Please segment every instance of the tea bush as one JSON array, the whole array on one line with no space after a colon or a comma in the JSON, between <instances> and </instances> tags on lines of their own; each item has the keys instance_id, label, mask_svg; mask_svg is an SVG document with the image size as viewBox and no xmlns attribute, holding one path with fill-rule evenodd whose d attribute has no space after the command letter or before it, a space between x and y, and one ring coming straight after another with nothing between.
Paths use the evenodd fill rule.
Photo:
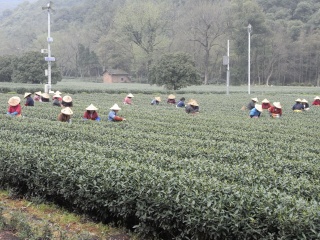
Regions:
<instances>
[{"instance_id":1,"label":"tea bush","mask_svg":"<svg viewBox=\"0 0 320 240\"><path fill-rule=\"evenodd\" d=\"M312 107L308 112L294 113L290 110L298 94L283 94L278 91L256 95L261 99L266 97L272 101L280 101L283 107L283 118L271 119L265 111L259 119L250 119L247 112L239 109L251 99L246 95L238 92L230 95L187 92L178 97L195 98L200 105L200 115L187 115L184 110L165 104L166 94L158 93L163 100L158 107L149 105L155 94L136 93L133 106L121 105L126 93L120 94L115 90L117 94L105 93L85 93L72 95L74 101L72 125L55 121L61 109L50 104L36 102L35 107L23 107L24 118L8 118L4 113L0 117L0 186L14 188L22 194L33 196L43 196L64 205L96 216L105 221L121 219L143 235L167 239L320 239L319 201L320 179L319 148L318 144L320 108ZM126 122L114 123L106 121L109 108L116 102L123 108L118 114L126 117ZM98 107L102 122L85 121L81 119L85 109L91 103ZM1 94L0 99L0 109L5 113L10 94ZM311 100L314 92L298 96Z\"/></svg>"}]
</instances>

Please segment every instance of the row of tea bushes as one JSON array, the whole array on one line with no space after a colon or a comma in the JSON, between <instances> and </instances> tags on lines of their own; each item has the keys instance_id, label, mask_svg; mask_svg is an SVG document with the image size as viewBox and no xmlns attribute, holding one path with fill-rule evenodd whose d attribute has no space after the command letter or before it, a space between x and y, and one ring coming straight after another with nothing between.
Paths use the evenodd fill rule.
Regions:
<instances>
[{"instance_id":1,"label":"row of tea bushes","mask_svg":"<svg viewBox=\"0 0 320 240\"><path fill-rule=\"evenodd\" d=\"M148 105L151 95L137 95L134 106L123 106L121 112L129 121L120 123L100 122L82 122L81 117L84 108L94 99L99 103L99 113L105 116L112 103L123 96L98 94L93 97L82 94L73 96L76 101L74 109L75 115L72 125L57 122L55 118L60 109L47 104L38 104L33 108L24 108L26 118L16 119L0 116L0 185L14 188L27 195L42 196L70 207L96 215L105 221L119 218L133 226L136 231L149 236L156 236L165 239L318 239L320 231L319 226L319 149L317 144L319 129L314 123L320 117L320 109L312 109L308 113L297 115L287 111L282 119L271 119L264 116L260 119L249 119L246 112L239 111L241 104L225 96L208 95L196 96L203 109L198 117L185 114L183 110L164 104L155 107ZM284 105L289 105L290 101L279 95ZM220 104L224 104L223 109L216 106ZM239 94L238 99L245 101Z\"/></svg>"}]
</instances>

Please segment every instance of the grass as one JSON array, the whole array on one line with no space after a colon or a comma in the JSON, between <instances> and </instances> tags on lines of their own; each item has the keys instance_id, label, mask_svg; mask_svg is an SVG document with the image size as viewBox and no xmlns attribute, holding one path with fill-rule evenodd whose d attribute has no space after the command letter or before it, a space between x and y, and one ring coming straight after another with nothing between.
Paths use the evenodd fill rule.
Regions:
<instances>
[{"instance_id":1,"label":"grass","mask_svg":"<svg viewBox=\"0 0 320 240\"><path fill-rule=\"evenodd\" d=\"M129 236L124 230L115 228L101 223L97 223L87 217L73 213L68 212L68 211L50 203L42 203L38 204L24 199L11 198L8 191L0 190L0 200L2 213L0 217L0 231L9 231L20 237L22 239L39 239L43 234L52 235L51 239L108 239L116 235L121 235L131 239L139 239L135 236Z\"/></svg>"}]
</instances>

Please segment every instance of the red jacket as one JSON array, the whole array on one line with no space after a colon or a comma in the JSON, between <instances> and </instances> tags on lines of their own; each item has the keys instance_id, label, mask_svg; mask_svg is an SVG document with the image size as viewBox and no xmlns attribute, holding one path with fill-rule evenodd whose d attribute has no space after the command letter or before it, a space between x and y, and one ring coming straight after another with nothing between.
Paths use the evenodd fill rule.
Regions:
<instances>
[{"instance_id":1,"label":"red jacket","mask_svg":"<svg viewBox=\"0 0 320 240\"><path fill-rule=\"evenodd\" d=\"M312 105L320 105L320 100L318 99L317 99L313 101Z\"/></svg>"},{"instance_id":2,"label":"red jacket","mask_svg":"<svg viewBox=\"0 0 320 240\"><path fill-rule=\"evenodd\" d=\"M267 110L272 114L279 114L281 117L282 113L282 109L274 107L274 106L271 107Z\"/></svg>"},{"instance_id":3,"label":"red jacket","mask_svg":"<svg viewBox=\"0 0 320 240\"><path fill-rule=\"evenodd\" d=\"M272 106L271 105L270 103L262 103L262 109L268 109Z\"/></svg>"},{"instance_id":4,"label":"red jacket","mask_svg":"<svg viewBox=\"0 0 320 240\"><path fill-rule=\"evenodd\" d=\"M95 110L91 115L89 111L86 111L84 114L83 118L89 119L91 120L95 120L98 118L98 114Z\"/></svg>"},{"instance_id":5,"label":"red jacket","mask_svg":"<svg viewBox=\"0 0 320 240\"><path fill-rule=\"evenodd\" d=\"M17 112L18 114L16 115L20 115L21 113L21 105L19 104L16 106L9 106L8 111L10 113Z\"/></svg>"}]
</instances>

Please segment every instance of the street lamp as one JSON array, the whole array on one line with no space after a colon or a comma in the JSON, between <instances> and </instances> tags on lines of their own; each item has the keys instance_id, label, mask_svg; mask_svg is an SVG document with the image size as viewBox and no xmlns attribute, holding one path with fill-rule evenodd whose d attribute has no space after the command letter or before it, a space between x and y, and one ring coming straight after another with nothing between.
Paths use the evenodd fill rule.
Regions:
<instances>
[{"instance_id":1,"label":"street lamp","mask_svg":"<svg viewBox=\"0 0 320 240\"><path fill-rule=\"evenodd\" d=\"M248 94L250 94L250 46L251 38L250 40L252 29L252 27L250 23L247 28L248 30Z\"/></svg>"},{"instance_id":2,"label":"street lamp","mask_svg":"<svg viewBox=\"0 0 320 240\"><path fill-rule=\"evenodd\" d=\"M54 42L53 41L53 39L50 35L50 11L54 11L53 10L51 5L54 4L50 1L47 5L46 7L42 7L42 10L47 10L48 14L48 35L47 39L48 47L47 49L42 49L41 52L43 53L47 53L49 57L45 57L45 61L49 62L48 63L48 68L46 72L45 72L48 77L48 84L45 85L45 92L48 93L50 92L51 88L51 62L55 61L55 57L51 57L51 52L50 43Z\"/></svg>"}]
</instances>

